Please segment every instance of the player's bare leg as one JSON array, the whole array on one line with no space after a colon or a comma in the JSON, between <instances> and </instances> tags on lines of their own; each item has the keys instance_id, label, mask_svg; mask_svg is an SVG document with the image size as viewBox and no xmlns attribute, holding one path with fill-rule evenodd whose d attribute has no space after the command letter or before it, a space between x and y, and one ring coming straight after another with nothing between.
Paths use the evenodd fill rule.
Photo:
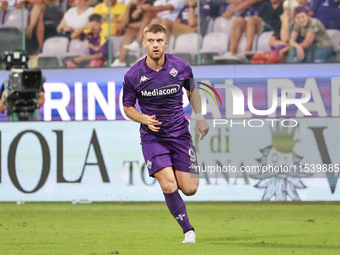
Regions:
<instances>
[{"instance_id":1,"label":"player's bare leg","mask_svg":"<svg viewBox=\"0 0 340 255\"><path fill-rule=\"evenodd\" d=\"M178 171L176 169L175 174L177 181L177 183L179 188L185 195L190 196L194 195L197 191L199 184L199 176L197 175L186 172Z\"/></svg>"},{"instance_id":2,"label":"player's bare leg","mask_svg":"<svg viewBox=\"0 0 340 255\"><path fill-rule=\"evenodd\" d=\"M178 187L176 177L174 171L172 167L166 167L161 169L154 174L155 177L158 181L164 194L165 200L169 210L178 223L181 227L185 236L184 243L192 243L196 242L196 236L193 228L189 221L188 214L187 216L186 206L183 200L178 192ZM191 193L195 190L191 189ZM184 179L180 177L182 181Z\"/></svg>"},{"instance_id":3,"label":"player's bare leg","mask_svg":"<svg viewBox=\"0 0 340 255\"><path fill-rule=\"evenodd\" d=\"M171 193L177 190L178 188L176 179L172 167L166 167L157 171L154 175L155 177L158 181L160 185L163 192L166 193Z\"/></svg>"}]
</instances>

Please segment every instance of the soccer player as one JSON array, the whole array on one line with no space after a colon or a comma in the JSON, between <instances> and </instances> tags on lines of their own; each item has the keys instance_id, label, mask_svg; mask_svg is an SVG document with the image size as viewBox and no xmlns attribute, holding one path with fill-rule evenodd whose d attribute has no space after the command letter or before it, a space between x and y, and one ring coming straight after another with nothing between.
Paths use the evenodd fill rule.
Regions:
<instances>
[{"instance_id":1,"label":"soccer player","mask_svg":"<svg viewBox=\"0 0 340 255\"><path fill-rule=\"evenodd\" d=\"M166 203L171 213L181 227L185 236L182 243L196 243L196 235L187 215L186 205L178 192L178 188L186 195L190 196L195 194L198 188L199 180L196 170L197 162L195 148L192 143L188 127L188 122L185 118L182 104L183 88L185 88L192 106L196 114L196 135L202 138L207 134L209 127L201 113L201 103L199 94L194 82L191 68L187 62L175 56L164 53L168 43L165 27L159 24L150 24L144 28L143 34L144 36L143 43L147 51L147 56L128 70L124 77L123 98L124 112L131 119L140 123L141 144L144 157L150 176L155 177L158 181L164 194ZM141 109L141 113L135 107L137 98Z\"/></svg>"}]
</instances>

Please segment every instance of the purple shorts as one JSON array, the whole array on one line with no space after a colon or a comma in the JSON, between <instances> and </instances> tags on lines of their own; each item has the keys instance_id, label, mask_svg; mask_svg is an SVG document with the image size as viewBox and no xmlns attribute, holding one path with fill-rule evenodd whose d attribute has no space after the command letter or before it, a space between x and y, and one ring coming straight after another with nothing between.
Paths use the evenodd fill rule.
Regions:
<instances>
[{"instance_id":1,"label":"purple shorts","mask_svg":"<svg viewBox=\"0 0 340 255\"><path fill-rule=\"evenodd\" d=\"M162 168L172 166L174 170L196 174L198 174L197 165L197 159L195 147L190 139L170 138L165 138L161 140L142 142L142 149L146 165L149 171L149 175L153 177L153 174Z\"/></svg>"}]
</instances>

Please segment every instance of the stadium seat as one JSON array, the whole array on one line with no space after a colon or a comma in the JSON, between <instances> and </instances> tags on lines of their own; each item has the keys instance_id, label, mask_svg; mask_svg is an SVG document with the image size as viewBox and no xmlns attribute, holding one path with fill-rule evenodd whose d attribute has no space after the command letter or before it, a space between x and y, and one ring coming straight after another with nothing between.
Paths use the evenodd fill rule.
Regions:
<instances>
[{"instance_id":1,"label":"stadium seat","mask_svg":"<svg viewBox=\"0 0 340 255\"><path fill-rule=\"evenodd\" d=\"M335 52L339 50L340 50L340 30L334 29L327 29L327 33L331 40L333 45L333 49Z\"/></svg>"},{"instance_id":2,"label":"stadium seat","mask_svg":"<svg viewBox=\"0 0 340 255\"><path fill-rule=\"evenodd\" d=\"M22 37L21 32L16 28L1 28L0 31L0 54L7 50L14 50L21 49Z\"/></svg>"},{"instance_id":3,"label":"stadium seat","mask_svg":"<svg viewBox=\"0 0 340 255\"><path fill-rule=\"evenodd\" d=\"M42 54L55 56L59 58L64 55L68 50L69 40L67 37L55 36L57 37L52 37L45 40L43 46L42 50Z\"/></svg>"},{"instance_id":4,"label":"stadium seat","mask_svg":"<svg viewBox=\"0 0 340 255\"><path fill-rule=\"evenodd\" d=\"M119 56L120 47L121 41L122 38L119 36L112 36L110 37L111 45L112 55L115 59L118 55Z\"/></svg>"},{"instance_id":5,"label":"stadium seat","mask_svg":"<svg viewBox=\"0 0 340 255\"><path fill-rule=\"evenodd\" d=\"M204 36L201 49L200 51L201 55L201 64L214 64L215 62L213 59L213 57L223 53L227 51L228 49L228 44L229 38L228 34L219 32L212 32Z\"/></svg>"},{"instance_id":6,"label":"stadium seat","mask_svg":"<svg viewBox=\"0 0 340 255\"><path fill-rule=\"evenodd\" d=\"M16 9L12 10L6 11L3 22L4 23L0 26L5 28L7 27L10 28L10 27L17 28L20 32L22 29L22 10L20 9ZM28 22L29 11L26 9L24 9L24 29L25 27L26 29Z\"/></svg>"},{"instance_id":7,"label":"stadium seat","mask_svg":"<svg viewBox=\"0 0 340 255\"><path fill-rule=\"evenodd\" d=\"M255 49L256 51L261 52L270 51L271 49L269 45L269 41L274 32L270 31L267 31L269 32L264 32L259 35L257 41Z\"/></svg>"},{"instance_id":8,"label":"stadium seat","mask_svg":"<svg viewBox=\"0 0 340 255\"><path fill-rule=\"evenodd\" d=\"M84 41L78 39L74 39L70 41L67 53L67 55L74 55L72 56L79 55L89 55L89 51L88 40L84 40Z\"/></svg>"},{"instance_id":9,"label":"stadium seat","mask_svg":"<svg viewBox=\"0 0 340 255\"><path fill-rule=\"evenodd\" d=\"M48 59L45 61L48 62L50 58L54 58L58 59L58 62L60 62L63 57L67 54L68 44L69 46L69 40L67 37L63 37L57 36L58 37L53 37L49 38L44 42L42 50L42 53L38 54L38 62L39 64L39 59L44 58ZM52 63L55 63L54 60L52 60ZM59 64L56 66L54 67L59 67Z\"/></svg>"},{"instance_id":10,"label":"stadium seat","mask_svg":"<svg viewBox=\"0 0 340 255\"><path fill-rule=\"evenodd\" d=\"M60 67L59 60L57 57L51 57L46 56L42 57L38 57L38 68L58 68Z\"/></svg>"},{"instance_id":11,"label":"stadium seat","mask_svg":"<svg viewBox=\"0 0 340 255\"><path fill-rule=\"evenodd\" d=\"M201 49L200 52L203 53L210 52L214 52L220 54L225 52L228 50L228 46L229 38L228 34L219 32L213 32L204 36Z\"/></svg>"},{"instance_id":12,"label":"stadium seat","mask_svg":"<svg viewBox=\"0 0 340 255\"><path fill-rule=\"evenodd\" d=\"M231 28L234 17L230 19L226 19L222 17L217 17L219 18L216 18L213 24L212 32L218 32L227 33L229 36Z\"/></svg>"},{"instance_id":13,"label":"stadium seat","mask_svg":"<svg viewBox=\"0 0 340 255\"><path fill-rule=\"evenodd\" d=\"M186 33L188 34L183 34L178 36L175 42L175 44L174 48L171 53L175 55L180 54L189 54L191 55L192 63L195 59L195 55L197 54L199 48L197 44L201 42L201 35L198 36L196 33Z\"/></svg>"}]
</instances>

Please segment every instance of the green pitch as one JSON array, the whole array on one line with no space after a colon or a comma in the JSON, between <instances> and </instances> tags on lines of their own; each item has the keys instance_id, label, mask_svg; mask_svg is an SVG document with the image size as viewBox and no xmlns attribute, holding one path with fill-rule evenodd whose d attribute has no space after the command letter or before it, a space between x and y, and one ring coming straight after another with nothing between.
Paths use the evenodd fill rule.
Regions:
<instances>
[{"instance_id":1,"label":"green pitch","mask_svg":"<svg viewBox=\"0 0 340 255\"><path fill-rule=\"evenodd\" d=\"M0 254L86 254L90 255L99 254L233 254L332 254L340 254L340 203L208 203L187 203L188 212L191 222L196 227L197 239L197 244L181 244L183 237L181 230L166 208L165 203L98 203L73 205L69 203L27 203L19 206L14 203L0 203Z\"/></svg>"}]
</instances>

